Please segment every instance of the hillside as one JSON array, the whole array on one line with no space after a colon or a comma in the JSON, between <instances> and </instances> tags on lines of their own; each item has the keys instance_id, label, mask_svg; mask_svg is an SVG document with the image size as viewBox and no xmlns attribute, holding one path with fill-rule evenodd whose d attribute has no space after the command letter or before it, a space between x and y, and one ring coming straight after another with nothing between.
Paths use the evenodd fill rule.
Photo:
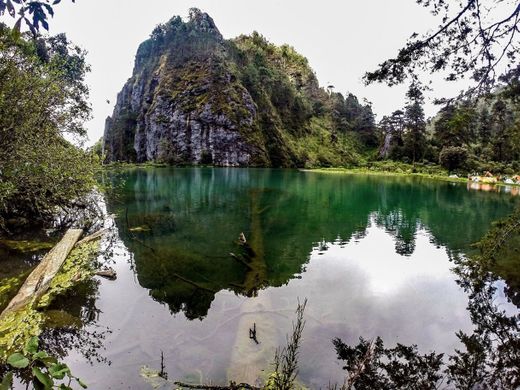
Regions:
<instances>
[{"instance_id":1,"label":"hillside","mask_svg":"<svg viewBox=\"0 0 520 390\"><path fill-rule=\"evenodd\" d=\"M346 97L321 88L306 59L289 46L275 46L257 33L228 40L224 39L210 16L197 9L191 9L187 22L176 16L166 23L156 27L149 38L138 47L133 74L119 93L113 115L106 120L103 149L108 162L119 161L135 162L158 161L173 164L211 164L221 166L270 166L281 167L347 165L358 160L359 139L373 136L374 120L370 106L360 104L352 94Z\"/></svg>"}]
</instances>

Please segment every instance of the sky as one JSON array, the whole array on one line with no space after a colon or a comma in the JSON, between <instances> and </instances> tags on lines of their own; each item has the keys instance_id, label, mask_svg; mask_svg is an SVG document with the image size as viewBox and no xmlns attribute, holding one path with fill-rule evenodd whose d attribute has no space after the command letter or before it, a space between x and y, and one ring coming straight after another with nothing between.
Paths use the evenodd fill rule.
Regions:
<instances>
[{"instance_id":1,"label":"sky","mask_svg":"<svg viewBox=\"0 0 520 390\"><path fill-rule=\"evenodd\" d=\"M319 1L295 0L77 0L74 4L69 0L55 6L55 16L50 22L50 34L65 32L70 39L88 52L87 60L92 69L87 78L94 117L87 124L90 145L102 136L106 117L111 115L117 94L132 73L135 54L139 44L146 39L157 24L165 22L175 15L187 17L189 8L197 7L211 16L225 38L232 38L242 34L249 34L256 30L275 44L289 44L308 59L322 86L334 85L337 92L355 94L361 100L365 98L373 103L373 109L379 119L404 105L407 85L391 87L384 85L363 86L362 77L366 71L375 69L379 63L395 55L413 32L425 33L439 23L426 9L417 5L414 0L323 0ZM436 97L454 95L461 88L438 80L434 85ZM427 116L434 115L437 109L428 99L425 108Z\"/></svg>"}]
</instances>

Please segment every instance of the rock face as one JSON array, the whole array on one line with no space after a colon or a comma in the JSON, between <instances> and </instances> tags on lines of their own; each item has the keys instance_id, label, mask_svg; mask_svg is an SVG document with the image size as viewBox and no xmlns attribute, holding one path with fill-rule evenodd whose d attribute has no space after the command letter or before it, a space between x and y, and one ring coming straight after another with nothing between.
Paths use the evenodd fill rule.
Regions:
<instances>
[{"instance_id":1,"label":"rock face","mask_svg":"<svg viewBox=\"0 0 520 390\"><path fill-rule=\"evenodd\" d=\"M311 137L321 147L333 150L336 145L329 145L333 131L330 120L329 97L319 86L315 76L305 59L288 46L276 47L256 33L231 40L224 40L210 16L197 9L192 9L186 22L176 16L168 22L155 28L149 39L141 44L136 55L133 74L118 95L113 115L106 120L103 147L107 162L122 161L134 162L159 161L174 164L211 164L221 166L289 166L304 165L308 159L331 159L327 156L309 155L304 149L305 137Z\"/></svg>"},{"instance_id":2,"label":"rock face","mask_svg":"<svg viewBox=\"0 0 520 390\"><path fill-rule=\"evenodd\" d=\"M108 119L105 134L106 144L110 151L109 155L115 160L123 160L130 159L139 162L154 160L160 160L176 163L211 163L228 166L249 165L255 152L254 148L245 142L238 129L251 127L256 113L255 106L250 96L244 91L244 104L247 114L242 120L235 122L226 115L215 109L215 104L210 100L196 110L190 110L183 106L183 99L189 100L194 97L209 93L205 90L194 91L187 90L184 95L174 99L157 93L157 87L145 86L142 80L127 83L118 98L118 102L113 116L116 120ZM120 145L111 135L117 134L113 128L119 125L123 127L128 138L133 138L133 151L119 147L132 140L125 139ZM158 73L153 80L158 86L163 75Z\"/></svg>"},{"instance_id":3,"label":"rock face","mask_svg":"<svg viewBox=\"0 0 520 390\"><path fill-rule=\"evenodd\" d=\"M172 19L167 26L155 31L150 40L143 43L138 51L132 78L127 82L118 96L112 118L107 118L104 137L107 158L111 161L131 161L142 162L152 160L160 160L173 163L201 163L228 166L252 165L255 156L262 153L247 141L240 132L252 127L256 114L256 107L247 90L241 89L238 103L243 114L240 118L232 118L218 108L219 91L212 91L215 82L228 86L232 83L230 74L217 75L219 58L223 39L213 21L208 15L192 9L189 23L184 23L177 18ZM183 37L187 42L167 42L171 35L183 35L186 31L195 32L194 37L207 45L201 48L191 46L193 37ZM196 72L201 73L194 84L177 76L182 74L194 76ZM223 80L215 80L219 75Z\"/></svg>"}]
</instances>

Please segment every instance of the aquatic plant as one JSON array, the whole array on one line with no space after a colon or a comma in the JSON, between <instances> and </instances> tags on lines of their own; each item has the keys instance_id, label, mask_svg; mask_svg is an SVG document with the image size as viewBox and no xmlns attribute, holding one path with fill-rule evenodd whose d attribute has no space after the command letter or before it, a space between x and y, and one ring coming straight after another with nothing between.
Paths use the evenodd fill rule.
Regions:
<instances>
[{"instance_id":1,"label":"aquatic plant","mask_svg":"<svg viewBox=\"0 0 520 390\"><path fill-rule=\"evenodd\" d=\"M296 378L298 371L298 356L302 338L302 334L305 326L304 313L307 303L307 299L304 299L303 303L298 302L296 313L296 319L293 325L291 334L287 336L287 345L276 350L274 358L274 370L264 386L260 387L246 383L237 383L232 381L227 385L192 384L179 381L174 381L168 380L168 376L164 368L164 360L162 352L161 354L161 370L155 370L145 366L141 368L141 376L156 389L166 384L172 384L182 389L228 390L289 390L294 388Z\"/></svg>"},{"instance_id":2,"label":"aquatic plant","mask_svg":"<svg viewBox=\"0 0 520 390\"><path fill-rule=\"evenodd\" d=\"M302 333L305 326L305 321L303 317L307 302L307 298L301 304L299 301L296 311L296 322L294 323L291 335L287 337L287 344L285 347L276 349L274 361L274 372L271 376L266 386L266 389L281 390L288 390L294 387L293 386L298 372L298 353L300 346L302 337Z\"/></svg>"},{"instance_id":3,"label":"aquatic plant","mask_svg":"<svg viewBox=\"0 0 520 390\"><path fill-rule=\"evenodd\" d=\"M7 359L7 363L11 368L4 376L0 384L0 390L7 390L12 389L14 373L25 379L27 383L31 382L36 389L52 390L50 389L72 390L72 383L75 382L82 388L87 388L87 385L79 378L73 375L69 367L44 351L39 350L39 341L37 337L30 337L22 351L11 354Z\"/></svg>"}]
</instances>

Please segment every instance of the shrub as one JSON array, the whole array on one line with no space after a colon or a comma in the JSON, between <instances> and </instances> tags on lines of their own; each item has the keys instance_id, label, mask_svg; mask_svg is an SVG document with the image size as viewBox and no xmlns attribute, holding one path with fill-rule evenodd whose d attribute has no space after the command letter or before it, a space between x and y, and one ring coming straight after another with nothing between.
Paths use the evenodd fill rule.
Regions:
<instances>
[{"instance_id":1,"label":"shrub","mask_svg":"<svg viewBox=\"0 0 520 390\"><path fill-rule=\"evenodd\" d=\"M439 161L442 166L450 171L466 168L466 164L468 157L468 153L466 149L462 147L444 147L441 151L439 157Z\"/></svg>"}]
</instances>

